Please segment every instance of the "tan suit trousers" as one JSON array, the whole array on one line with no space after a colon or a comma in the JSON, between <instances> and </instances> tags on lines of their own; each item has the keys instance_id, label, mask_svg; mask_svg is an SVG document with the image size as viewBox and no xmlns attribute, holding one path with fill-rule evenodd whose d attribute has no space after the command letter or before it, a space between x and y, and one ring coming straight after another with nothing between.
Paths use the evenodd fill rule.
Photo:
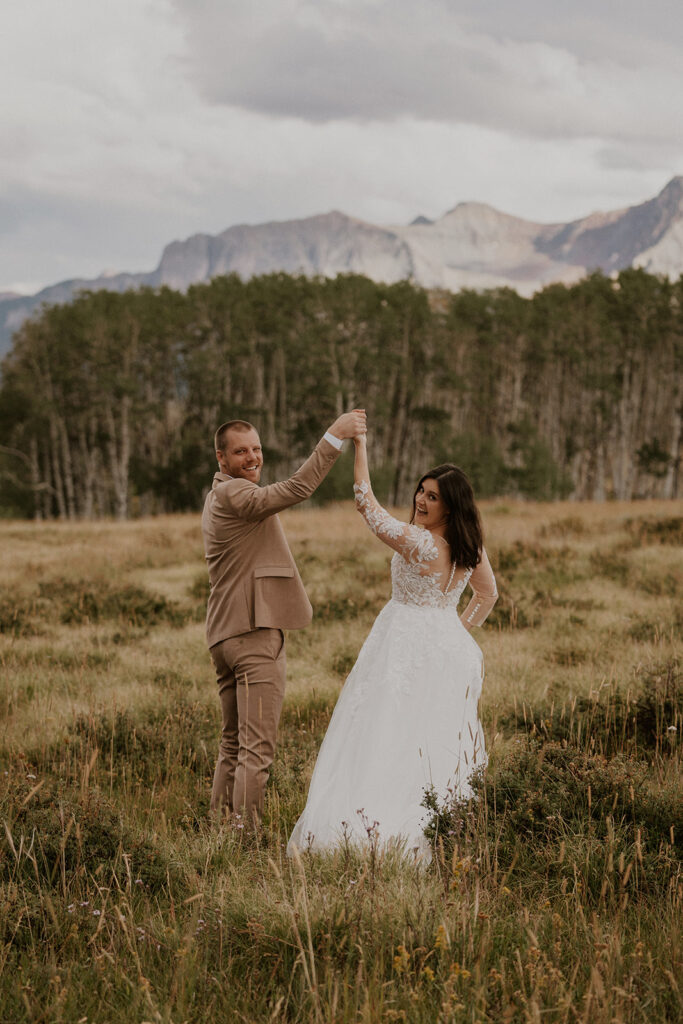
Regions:
<instances>
[{"instance_id":1,"label":"tan suit trousers","mask_svg":"<svg viewBox=\"0 0 683 1024\"><path fill-rule=\"evenodd\" d=\"M248 824L259 822L263 809L265 789L274 754L276 737L285 690L286 662L283 631L276 628L260 628L221 641L210 649L216 672L222 712L222 732L211 797L212 812L240 814Z\"/></svg>"}]
</instances>

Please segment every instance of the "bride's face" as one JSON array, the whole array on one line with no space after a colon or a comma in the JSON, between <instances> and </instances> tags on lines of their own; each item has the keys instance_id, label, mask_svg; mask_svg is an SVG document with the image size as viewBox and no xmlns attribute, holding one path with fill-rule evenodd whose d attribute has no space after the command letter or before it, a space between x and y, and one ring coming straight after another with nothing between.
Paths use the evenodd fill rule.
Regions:
<instances>
[{"instance_id":1,"label":"bride's face","mask_svg":"<svg viewBox=\"0 0 683 1024\"><path fill-rule=\"evenodd\" d=\"M447 507L441 496L438 485L436 480L427 478L420 485L415 496L415 523L431 530L443 526L447 523Z\"/></svg>"}]
</instances>

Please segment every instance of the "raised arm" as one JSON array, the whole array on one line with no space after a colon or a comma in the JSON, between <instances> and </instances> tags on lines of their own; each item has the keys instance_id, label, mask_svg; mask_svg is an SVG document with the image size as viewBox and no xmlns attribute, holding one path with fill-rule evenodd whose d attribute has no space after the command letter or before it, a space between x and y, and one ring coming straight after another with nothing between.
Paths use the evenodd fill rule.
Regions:
<instances>
[{"instance_id":1,"label":"raised arm","mask_svg":"<svg viewBox=\"0 0 683 1024\"><path fill-rule=\"evenodd\" d=\"M366 435L354 437L355 452L354 475L354 492L357 508L374 534L384 543L397 552L408 561L418 565L428 572L431 564L438 556L438 549L429 531L413 525L406 524L393 517L379 504L372 490L368 464Z\"/></svg>"},{"instance_id":2,"label":"raised arm","mask_svg":"<svg viewBox=\"0 0 683 1024\"><path fill-rule=\"evenodd\" d=\"M366 430L366 418L364 410L356 409L337 418L327 431L310 456L289 479L262 487L251 481L240 478L228 480L218 485L217 494L220 504L232 514L248 521L259 521L307 499L318 486L340 454L343 440L354 436Z\"/></svg>"},{"instance_id":3,"label":"raised arm","mask_svg":"<svg viewBox=\"0 0 683 1024\"><path fill-rule=\"evenodd\" d=\"M495 604L498 596L495 578L486 551L482 548L480 561L471 574L469 581L473 591L473 596L461 616L461 622L468 630L475 626L482 625Z\"/></svg>"}]
</instances>

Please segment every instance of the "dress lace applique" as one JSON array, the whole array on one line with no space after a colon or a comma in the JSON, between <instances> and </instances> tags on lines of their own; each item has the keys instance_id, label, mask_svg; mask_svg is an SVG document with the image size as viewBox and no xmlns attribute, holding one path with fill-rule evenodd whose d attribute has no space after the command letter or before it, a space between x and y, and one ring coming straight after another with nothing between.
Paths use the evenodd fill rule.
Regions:
<instances>
[{"instance_id":1,"label":"dress lace applique","mask_svg":"<svg viewBox=\"0 0 683 1024\"><path fill-rule=\"evenodd\" d=\"M421 574L415 566L407 562L400 554L396 553L391 560L392 598L400 603L424 607L443 608L449 607L456 608L471 575L471 570L467 570L462 578L452 587L448 587L444 593L441 587L442 573L438 572L427 575Z\"/></svg>"}]
</instances>

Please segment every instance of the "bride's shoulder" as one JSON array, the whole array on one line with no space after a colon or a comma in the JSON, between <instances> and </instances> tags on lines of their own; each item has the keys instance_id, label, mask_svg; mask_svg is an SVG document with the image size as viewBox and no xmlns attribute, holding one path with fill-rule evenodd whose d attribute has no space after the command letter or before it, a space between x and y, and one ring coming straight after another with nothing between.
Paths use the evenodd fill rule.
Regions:
<instances>
[{"instance_id":1,"label":"bride's shoulder","mask_svg":"<svg viewBox=\"0 0 683 1024\"><path fill-rule=\"evenodd\" d=\"M427 529L416 524L409 524L405 527L406 553L406 559L413 563L432 563L438 558L439 550L432 533Z\"/></svg>"}]
</instances>

